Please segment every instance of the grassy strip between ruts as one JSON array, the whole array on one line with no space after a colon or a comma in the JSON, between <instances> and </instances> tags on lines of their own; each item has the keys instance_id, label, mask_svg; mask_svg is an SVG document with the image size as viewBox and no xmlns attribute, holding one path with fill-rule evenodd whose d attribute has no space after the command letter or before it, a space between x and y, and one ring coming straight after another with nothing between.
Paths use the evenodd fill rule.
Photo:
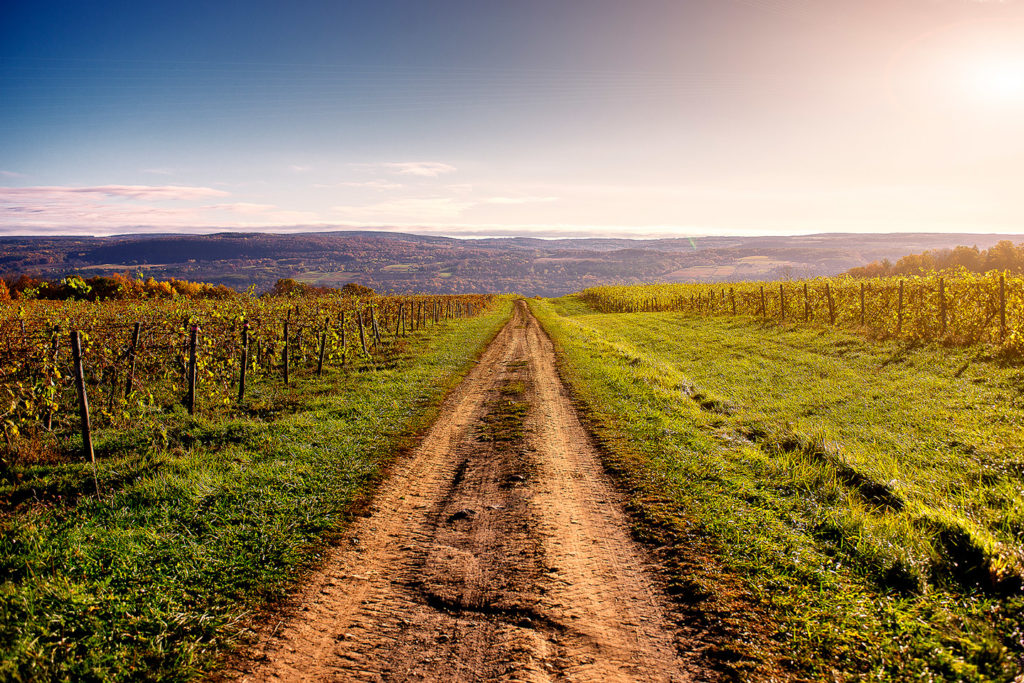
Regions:
<instances>
[{"instance_id":1,"label":"grassy strip between ruts","mask_svg":"<svg viewBox=\"0 0 1024 683\"><path fill-rule=\"evenodd\" d=\"M411 338L398 361L386 367L365 366L358 371L330 369L321 380L298 378L291 390L289 410L259 417L259 410L224 421L172 416L142 433L100 434L100 484L105 494L13 507L0 521L0 680L185 680L210 666L236 639L261 606L281 597L304 568L316 563L322 544L343 527L349 506L372 487L390 457L433 419L440 401L511 315L511 300L501 299L495 309L480 317L454 321ZM82 481L81 465L65 464L22 474L40 480Z\"/></svg>"},{"instance_id":2,"label":"grassy strip between ruts","mask_svg":"<svg viewBox=\"0 0 1024 683\"><path fill-rule=\"evenodd\" d=\"M1023 648L1021 574L1024 495L1020 432L1024 422L1024 369L979 356L978 350L878 345L847 332L761 324L747 319L695 318L673 313L596 314L574 297L529 302L560 351L562 370L602 442L608 463L630 488L640 534L672 547L670 584L689 613L718 635L708 657L744 678L1010 681L1021 672Z\"/></svg>"}]
</instances>

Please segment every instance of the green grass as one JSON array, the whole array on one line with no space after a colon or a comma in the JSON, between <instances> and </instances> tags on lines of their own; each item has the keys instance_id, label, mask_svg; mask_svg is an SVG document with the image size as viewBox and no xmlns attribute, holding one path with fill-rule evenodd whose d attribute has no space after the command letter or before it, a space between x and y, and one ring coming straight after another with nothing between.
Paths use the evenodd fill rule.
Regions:
<instances>
[{"instance_id":1,"label":"green grass","mask_svg":"<svg viewBox=\"0 0 1024 683\"><path fill-rule=\"evenodd\" d=\"M557 300L529 302L561 351L562 370L594 424L610 464L631 488L640 532L674 548L674 585L693 614L719 609L718 650L728 651L726 667L745 677L781 672L810 679L833 678L1010 681L1021 671L1024 654L1021 578L1024 561L1024 367L1002 364L975 349L878 344L848 333L804 326L780 327L743 319L692 317L669 313L596 314L572 296Z\"/></svg>"},{"instance_id":2,"label":"green grass","mask_svg":"<svg viewBox=\"0 0 1024 683\"><path fill-rule=\"evenodd\" d=\"M300 376L291 389L267 384L254 387L249 409L228 420L212 420L175 413L126 433L103 433L98 436L100 498L91 494L91 469L81 464L36 464L9 471L0 490L7 502L0 525L0 680L186 680L209 668L242 637L261 608L283 596L303 571L316 564L326 543L343 529L354 505L372 488L391 456L434 418L439 401L509 317L512 303L506 299L485 316L447 324L415 337L396 363L352 371L330 370L322 380Z\"/></svg>"}]
</instances>

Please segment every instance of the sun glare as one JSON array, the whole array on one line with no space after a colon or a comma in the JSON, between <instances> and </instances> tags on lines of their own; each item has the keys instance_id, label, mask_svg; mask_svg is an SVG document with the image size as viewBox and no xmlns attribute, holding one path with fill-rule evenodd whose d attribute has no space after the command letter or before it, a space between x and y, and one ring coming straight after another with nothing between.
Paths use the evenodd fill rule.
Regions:
<instances>
[{"instance_id":1,"label":"sun glare","mask_svg":"<svg viewBox=\"0 0 1024 683\"><path fill-rule=\"evenodd\" d=\"M978 98L997 103L1009 103L1024 102L1024 57L1013 59L1004 58L981 61L971 65L966 74L967 87Z\"/></svg>"},{"instance_id":2,"label":"sun glare","mask_svg":"<svg viewBox=\"0 0 1024 683\"><path fill-rule=\"evenodd\" d=\"M967 107L992 114L1001 110L1008 113L1024 104L1024 21L1016 20L1007 22L986 21L960 22L926 34L910 42L894 56L891 72L895 83L894 100L911 109L916 98L922 104L928 100L943 102L954 107Z\"/></svg>"}]
</instances>

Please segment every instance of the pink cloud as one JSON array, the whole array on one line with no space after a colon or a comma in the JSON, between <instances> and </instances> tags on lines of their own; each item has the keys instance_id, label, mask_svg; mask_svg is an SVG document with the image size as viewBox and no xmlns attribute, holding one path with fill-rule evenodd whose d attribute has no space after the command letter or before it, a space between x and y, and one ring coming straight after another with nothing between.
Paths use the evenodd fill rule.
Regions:
<instances>
[{"instance_id":1,"label":"pink cloud","mask_svg":"<svg viewBox=\"0 0 1024 683\"><path fill-rule=\"evenodd\" d=\"M403 198L363 205L344 205L331 208L344 221L365 221L369 222L386 221L423 221L427 222L457 218L466 210L474 206L475 202L469 201L461 201L447 197L419 197L415 198Z\"/></svg>"},{"instance_id":2,"label":"pink cloud","mask_svg":"<svg viewBox=\"0 0 1024 683\"><path fill-rule=\"evenodd\" d=\"M349 181L336 184L341 187L348 187L372 189L382 191L403 188L402 184L378 180L372 180L361 182Z\"/></svg>"},{"instance_id":3,"label":"pink cloud","mask_svg":"<svg viewBox=\"0 0 1024 683\"><path fill-rule=\"evenodd\" d=\"M489 204L500 204L509 205L553 202L558 200L558 197L548 196L537 196L507 197L498 196L492 197L482 200L482 203Z\"/></svg>"},{"instance_id":4,"label":"pink cloud","mask_svg":"<svg viewBox=\"0 0 1024 683\"><path fill-rule=\"evenodd\" d=\"M384 167L402 175L409 175L423 177L437 177L441 175L453 172L457 170L455 166L439 162L394 162L382 164Z\"/></svg>"},{"instance_id":5,"label":"pink cloud","mask_svg":"<svg viewBox=\"0 0 1024 683\"><path fill-rule=\"evenodd\" d=\"M166 200L188 201L224 197L228 192L200 187L166 186L111 186L87 187L0 187L0 226L0 234L25 231L54 230L72 233L88 232L107 233L149 227L168 229L183 229L215 224L227 228L249 228L272 224L318 223L321 219L315 212L287 210L272 204L249 202L211 203L201 202L170 206L151 203Z\"/></svg>"},{"instance_id":6,"label":"pink cloud","mask_svg":"<svg viewBox=\"0 0 1024 683\"><path fill-rule=\"evenodd\" d=\"M119 198L153 200L178 200L185 201L227 196L228 192L211 188L167 185L161 186L137 185L105 185L79 187L65 186L0 187L0 202L9 198L26 197L54 197L80 195L99 195Z\"/></svg>"},{"instance_id":7,"label":"pink cloud","mask_svg":"<svg viewBox=\"0 0 1024 683\"><path fill-rule=\"evenodd\" d=\"M210 205L202 208L214 210L221 210L245 214L260 214L276 210L278 207L272 204L265 204L245 202L236 202L232 203Z\"/></svg>"}]
</instances>

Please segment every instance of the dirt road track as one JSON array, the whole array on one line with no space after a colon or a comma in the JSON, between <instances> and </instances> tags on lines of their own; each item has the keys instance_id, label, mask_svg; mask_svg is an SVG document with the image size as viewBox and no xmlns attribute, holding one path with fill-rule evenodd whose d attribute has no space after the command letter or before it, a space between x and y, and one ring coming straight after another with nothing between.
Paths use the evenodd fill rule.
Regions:
<instances>
[{"instance_id":1,"label":"dirt road track","mask_svg":"<svg viewBox=\"0 0 1024 683\"><path fill-rule=\"evenodd\" d=\"M630 537L619 497L603 473L599 460L556 372L552 345L522 301L513 316L462 383L443 404L439 418L413 453L398 465L376 495L367 515L353 524L346 539L302 593L298 613L265 636L239 670L238 679L246 681L339 680L364 681L684 681L692 679L677 651L681 648L664 599L645 566L650 560Z\"/></svg>"}]
</instances>

